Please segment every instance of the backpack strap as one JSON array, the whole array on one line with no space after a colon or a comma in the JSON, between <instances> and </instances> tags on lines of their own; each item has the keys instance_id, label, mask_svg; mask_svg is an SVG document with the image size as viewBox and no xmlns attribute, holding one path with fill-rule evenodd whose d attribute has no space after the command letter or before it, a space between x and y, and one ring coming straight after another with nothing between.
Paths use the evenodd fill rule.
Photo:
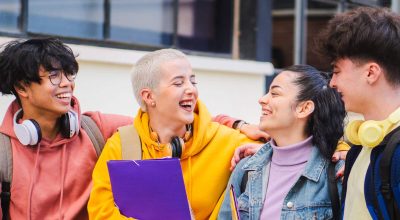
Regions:
<instances>
[{"instance_id":1,"label":"backpack strap","mask_svg":"<svg viewBox=\"0 0 400 220\"><path fill-rule=\"evenodd\" d=\"M340 202L338 190L337 185L336 174L335 167L335 163L329 161L327 172L328 176L328 186L331 203L332 209L333 219L335 220L339 220L341 216Z\"/></svg>"},{"instance_id":2,"label":"backpack strap","mask_svg":"<svg viewBox=\"0 0 400 220\"><path fill-rule=\"evenodd\" d=\"M122 151L122 159L125 160L141 160L142 158L142 153L140 137L139 136L136 129L135 129L134 125L126 125L128 126L119 127L118 130L120 134L121 143Z\"/></svg>"},{"instance_id":3,"label":"backpack strap","mask_svg":"<svg viewBox=\"0 0 400 220\"><path fill-rule=\"evenodd\" d=\"M400 140L400 130L398 130L389 139L388 143L383 151L382 156L380 163L380 175L382 184L380 190L382 194L386 204L387 210L391 219L400 219L400 212L399 208L396 203L392 192L391 179L390 180L391 174L391 167L392 157L397 146Z\"/></svg>"},{"instance_id":4,"label":"backpack strap","mask_svg":"<svg viewBox=\"0 0 400 220\"><path fill-rule=\"evenodd\" d=\"M9 214L9 210L11 194L10 189L12 177L12 151L10 138L6 135L0 132L0 173L1 191L0 195L1 199L2 219L6 220L10 219Z\"/></svg>"},{"instance_id":5,"label":"backpack strap","mask_svg":"<svg viewBox=\"0 0 400 220\"><path fill-rule=\"evenodd\" d=\"M93 119L88 116L84 115L82 115L81 125L84 130L85 130L94 146L97 156L99 157L105 144L104 138L99 128L95 122L94 123Z\"/></svg>"}]
</instances>

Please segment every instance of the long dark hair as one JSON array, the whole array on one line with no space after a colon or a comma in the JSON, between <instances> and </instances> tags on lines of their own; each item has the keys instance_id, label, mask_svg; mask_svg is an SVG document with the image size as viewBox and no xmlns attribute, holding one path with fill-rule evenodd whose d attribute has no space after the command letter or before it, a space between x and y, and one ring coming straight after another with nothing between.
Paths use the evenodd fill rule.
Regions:
<instances>
[{"instance_id":1,"label":"long dark hair","mask_svg":"<svg viewBox=\"0 0 400 220\"><path fill-rule=\"evenodd\" d=\"M346 113L343 102L338 92L334 89L329 87L329 74L322 72L311 66L307 65L294 65L283 70L294 72L298 75L293 83L300 88L297 97L297 102L300 102L309 100L313 101L315 106L314 111L308 121L305 132L309 135L313 135L313 143L327 159L331 158L335 150L339 140L343 135L343 123Z\"/></svg>"}]
</instances>

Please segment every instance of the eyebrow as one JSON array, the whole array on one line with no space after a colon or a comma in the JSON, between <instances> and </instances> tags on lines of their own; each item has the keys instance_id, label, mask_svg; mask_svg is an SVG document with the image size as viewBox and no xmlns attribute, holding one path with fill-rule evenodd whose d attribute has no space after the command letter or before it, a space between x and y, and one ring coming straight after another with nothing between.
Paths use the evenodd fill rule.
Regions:
<instances>
[{"instance_id":1,"label":"eyebrow","mask_svg":"<svg viewBox=\"0 0 400 220\"><path fill-rule=\"evenodd\" d=\"M177 76L176 76L170 80L173 81L179 79L184 79L185 77L181 75ZM191 79L192 79L196 77L194 74L188 77L190 78Z\"/></svg>"},{"instance_id":2,"label":"eyebrow","mask_svg":"<svg viewBox=\"0 0 400 220\"><path fill-rule=\"evenodd\" d=\"M181 76L176 76L171 79L171 81L173 81L178 79L182 79L185 77L183 76L179 75Z\"/></svg>"},{"instance_id":3,"label":"eyebrow","mask_svg":"<svg viewBox=\"0 0 400 220\"><path fill-rule=\"evenodd\" d=\"M272 85L270 89L281 88L282 90L282 87L278 85Z\"/></svg>"}]
</instances>

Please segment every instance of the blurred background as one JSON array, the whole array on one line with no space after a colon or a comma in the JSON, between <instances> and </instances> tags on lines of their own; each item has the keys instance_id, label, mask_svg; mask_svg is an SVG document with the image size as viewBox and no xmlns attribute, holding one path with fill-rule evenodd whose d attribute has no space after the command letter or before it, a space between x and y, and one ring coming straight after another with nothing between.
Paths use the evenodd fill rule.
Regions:
<instances>
[{"instance_id":1,"label":"blurred background","mask_svg":"<svg viewBox=\"0 0 400 220\"><path fill-rule=\"evenodd\" d=\"M318 57L313 51L313 42L320 29L336 14L360 6L387 7L396 12L400 11L399 0L67 0L0 0L0 45L12 40L55 35L70 46L76 54L80 66L75 93L80 101L83 111L92 110L99 110L106 113L115 113L135 116L138 106L133 96L130 81L130 72L136 61L148 51L164 48L176 48L188 54L197 78L200 97L206 104L213 115L224 113L257 124L260 113L258 99L268 91L269 83L280 68L295 64L309 64L324 70L329 70L330 66L323 57ZM13 97L9 96L0 96L0 122Z\"/></svg>"}]
</instances>

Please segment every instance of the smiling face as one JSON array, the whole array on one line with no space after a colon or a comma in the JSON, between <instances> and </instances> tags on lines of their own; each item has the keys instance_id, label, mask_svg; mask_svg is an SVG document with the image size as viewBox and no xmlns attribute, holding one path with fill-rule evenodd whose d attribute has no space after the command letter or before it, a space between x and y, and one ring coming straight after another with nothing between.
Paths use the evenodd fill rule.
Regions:
<instances>
[{"instance_id":1,"label":"smiling face","mask_svg":"<svg viewBox=\"0 0 400 220\"><path fill-rule=\"evenodd\" d=\"M293 82L296 78L297 74L293 72L287 71L283 71L274 79L267 94L260 98L259 102L262 108L262 114L260 118L260 122L259 126L261 130L265 131L271 135L277 131L283 131L288 130L293 126L297 119L296 114L296 99L299 89Z\"/></svg>"},{"instance_id":2,"label":"smiling face","mask_svg":"<svg viewBox=\"0 0 400 220\"><path fill-rule=\"evenodd\" d=\"M330 82L330 86L336 89L341 95L343 101L345 105L346 110L355 112L362 113L364 108L364 104L366 100L365 99L369 91L367 87L367 83L366 76L368 73L368 69L366 65L358 64L353 62L347 58L343 58L336 61L333 66L333 74L332 78Z\"/></svg>"},{"instance_id":3,"label":"smiling face","mask_svg":"<svg viewBox=\"0 0 400 220\"><path fill-rule=\"evenodd\" d=\"M18 94L19 94L24 111L24 118L36 118L44 115L53 116L57 118L64 114L68 112L71 107L71 101L75 85L75 81L69 81L63 73L62 78L59 85L53 85L49 79L49 71L46 71L43 67L39 67L39 75L41 79L40 83L33 82L28 85L23 85L21 89L17 89Z\"/></svg>"},{"instance_id":4,"label":"smiling face","mask_svg":"<svg viewBox=\"0 0 400 220\"><path fill-rule=\"evenodd\" d=\"M194 115L193 113L198 96L198 91L196 87L196 79L190 64L187 59L175 59L173 60L162 63L160 67L160 80L158 85L152 92L152 102L154 102L154 106L151 105L147 108L151 108L151 115L155 116L160 120L166 122L175 123L175 122L183 125L192 123L194 119Z\"/></svg>"}]
</instances>

